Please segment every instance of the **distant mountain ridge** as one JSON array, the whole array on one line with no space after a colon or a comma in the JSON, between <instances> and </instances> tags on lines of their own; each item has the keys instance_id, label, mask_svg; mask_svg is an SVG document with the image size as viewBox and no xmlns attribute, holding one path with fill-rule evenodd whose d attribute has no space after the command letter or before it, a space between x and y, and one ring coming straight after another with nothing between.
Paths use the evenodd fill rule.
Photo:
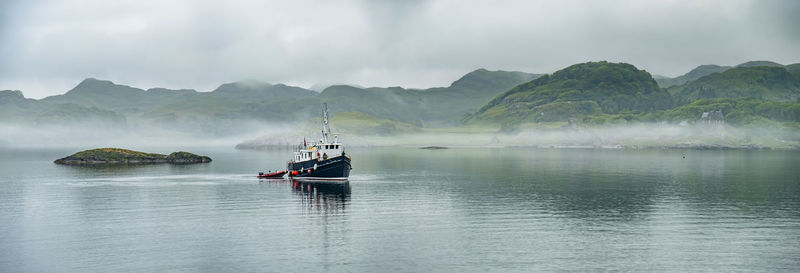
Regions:
<instances>
[{"instance_id":1,"label":"distant mountain ridge","mask_svg":"<svg viewBox=\"0 0 800 273\"><path fill-rule=\"evenodd\" d=\"M800 74L788 72L783 66L738 66L719 73L711 74L683 85L670 87L670 93L674 94L681 104L686 104L700 99L723 98L743 98L748 97L780 102L795 101L800 97Z\"/></svg>"},{"instance_id":2,"label":"distant mountain ridge","mask_svg":"<svg viewBox=\"0 0 800 273\"><path fill-rule=\"evenodd\" d=\"M79 119L84 114L111 117L107 121L133 125L153 123L171 128L184 129L199 128L203 131L225 131L229 125L247 120L278 121L284 122L301 121L316 116L321 102L327 102L333 112L361 111L372 116L422 124L452 124L462 115L476 109L490 98L518 84L536 78L537 74L479 69L465 75L449 86L422 90L395 87L389 88L361 88L349 86L330 86L320 93L299 87L250 80L223 84L210 92L200 92L190 89L175 90L160 88L142 89L114 83L110 81L87 78L64 94L47 97L40 100L27 99L18 91L4 91L0 96L0 104L25 104L22 106L0 110L0 120L8 120L12 117L21 122L43 122L49 117L59 121ZM61 118L53 116L53 109L62 109Z\"/></svg>"},{"instance_id":3,"label":"distant mountain ridge","mask_svg":"<svg viewBox=\"0 0 800 273\"><path fill-rule=\"evenodd\" d=\"M348 122L376 124L384 127L355 128L350 131L379 133L394 132L414 132L414 128L485 124L496 126L508 124L560 122L596 124L643 121L652 122L687 120L702 110L735 109L731 120L740 124L766 120L777 122L800 122L800 64L783 65L766 61L747 62L733 67L702 65L681 76L686 82L663 89L651 74L630 64L600 61L576 64L547 75L478 69L464 75L448 86L423 89L410 89L399 87L361 87L350 85L332 85L318 92L300 87L249 80L222 84L208 93L189 89L176 90L161 88L142 89L91 78L85 79L66 93L38 100L25 98L21 91L0 91L0 122L40 125L98 125L102 128L128 128L132 130L144 130L165 128L190 134L226 135L259 126L266 121L296 125L318 116L320 104L327 103L333 115L347 112Z\"/></svg>"},{"instance_id":4,"label":"distant mountain ridge","mask_svg":"<svg viewBox=\"0 0 800 273\"><path fill-rule=\"evenodd\" d=\"M43 98L40 102L51 103L71 103L91 107L96 107L114 111L124 114L141 113L151 111L156 108L178 100L188 95L194 95L198 93L197 91L188 89L178 90L173 90L161 88L153 88L145 90L124 85L116 84L110 81L91 78L87 78L81 82L75 87L63 94Z\"/></svg>"},{"instance_id":5,"label":"distant mountain ridge","mask_svg":"<svg viewBox=\"0 0 800 273\"><path fill-rule=\"evenodd\" d=\"M722 66L710 64L706 65L701 65L695 68L683 75L674 78L664 77L654 77L659 85L664 88L667 88L672 86L681 85L690 81L693 81L705 76L715 73L721 73L735 67L754 67L758 66L777 67L783 67L792 73L796 73L800 72L800 63L791 64L785 66L779 63L769 61L765 61L750 61L734 66Z\"/></svg>"},{"instance_id":6,"label":"distant mountain ridge","mask_svg":"<svg viewBox=\"0 0 800 273\"><path fill-rule=\"evenodd\" d=\"M236 96L248 99L269 99L287 97L312 97L317 95L318 93L308 89L280 84L271 84L264 82L253 80L247 80L230 83L226 83L221 85L211 92L213 94L217 94L236 95Z\"/></svg>"},{"instance_id":7,"label":"distant mountain ridge","mask_svg":"<svg viewBox=\"0 0 800 273\"><path fill-rule=\"evenodd\" d=\"M785 68L786 70L792 73L800 73L800 63L794 63L796 64L792 64L785 66Z\"/></svg>"},{"instance_id":8,"label":"distant mountain ridge","mask_svg":"<svg viewBox=\"0 0 800 273\"><path fill-rule=\"evenodd\" d=\"M727 66L709 65L702 65L693 69L685 74L675 78L667 78L655 79L659 86L666 88L671 86L680 85L690 81L696 80L707 75L715 73L723 72L731 67Z\"/></svg>"},{"instance_id":9,"label":"distant mountain ridge","mask_svg":"<svg viewBox=\"0 0 800 273\"><path fill-rule=\"evenodd\" d=\"M784 67L784 65L775 62L762 60L760 61L750 61L734 66L737 67L755 67L759 66L774 67Z\"/></svg>"},{"instance_id":10,"label":"distant mountain ridge","mask_svg":"<svg viewBox=\"0 0 800 273\"><path fill-rule=\"evenodd\" d=\"M478 69L467 74L455 81L449 87L440 87L421 90L397 87L381 88L360 88L349 86L331 86L322 91L320 95L321 99L328 102L335 111L357 111L366 113L379 118L387 118L416 123L431 123L435 126L445 124L452 125L465 114L475 111L488 100L498 94L524 82L537 78L540 74L532 74L520 72L498 71L489 71L485 69Z\"/></svg>"},{"instance_id":11,"label":"distant mountain ridge","mask_svg":"<svg viewBox=\"0 0 800 273\"><path fill-rule=\"evenodd\" d=\"M37 102L32 99L28 99L24 97L22 92L18 90L4 90L0 92L0 121L5 120L14 120L19 119L35 111L40 109L32 106Z\"/></svg>"}]
</instances>

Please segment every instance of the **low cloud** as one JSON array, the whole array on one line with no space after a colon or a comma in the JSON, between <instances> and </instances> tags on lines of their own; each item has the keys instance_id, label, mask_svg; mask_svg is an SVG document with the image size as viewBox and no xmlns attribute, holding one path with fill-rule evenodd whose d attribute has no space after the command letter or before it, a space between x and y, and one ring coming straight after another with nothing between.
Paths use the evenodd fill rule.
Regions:
<instances>
[{"instance_id":1,"label":"low cloud","mask_svg":"<svg viewBox=\"0 0 800 273\"><path fill-rule=\"evenodd\" d=\"M248 79L287 83L308 87L317 83L350 83L368 86L395 86L420 87L445 86L465 73L479 67L540 73L548 73L574 63L596 60L630 62L653 73L677 76L700 64L732 65L746 61L764 59L785 63L800 62L800 36L796 29L800 7L797 1L755 1L751 0L717 1L517 1L467 2L451 0L431 1L261 1L123 1L71 1L4 1L0 21L0 89L17 89L34 98L63 93L85 77L97 77L135 86L179 88L212 89L220 83Z\"/></svg>"}]
</instances>

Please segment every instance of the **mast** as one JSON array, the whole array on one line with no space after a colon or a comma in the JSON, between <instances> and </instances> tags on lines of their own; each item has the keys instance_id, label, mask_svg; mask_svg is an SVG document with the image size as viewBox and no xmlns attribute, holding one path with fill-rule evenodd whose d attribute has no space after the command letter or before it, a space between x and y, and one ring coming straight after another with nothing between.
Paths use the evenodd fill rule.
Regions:
<instances>
[{"instance_id":1,"label":"mast","mask_svg":"<svg viewBox=\"0 0 800 273\"><path fill-rule=\"evenodd\" d=\"M327 103L323 103L322 118L323 126L323 130L322 135L324 144L325 143L329 143L328 139L329 133L330 135L329 119L327 107Z\"/></svg>"}]
</instances>

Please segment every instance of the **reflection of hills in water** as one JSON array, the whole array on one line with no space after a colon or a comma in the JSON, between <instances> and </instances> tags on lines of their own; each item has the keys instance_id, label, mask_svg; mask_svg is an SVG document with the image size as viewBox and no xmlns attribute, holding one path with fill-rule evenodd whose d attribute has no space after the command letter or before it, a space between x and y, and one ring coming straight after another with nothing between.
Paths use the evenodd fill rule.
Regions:
<instances>
[{"instance_id":1,"label":"reflection of hills in water","mask_svg":"<svg viewBox=\"0 0 800 273\"><path fill-rule=\"evenodd\" d=\"M329 213L342 213L349 201L351 190L349 181L309 180L292 180L291 182L295 193L302 198L302 204L307 205L309 209L312 209L318 212Z\"/></svg>"}]
</instances>

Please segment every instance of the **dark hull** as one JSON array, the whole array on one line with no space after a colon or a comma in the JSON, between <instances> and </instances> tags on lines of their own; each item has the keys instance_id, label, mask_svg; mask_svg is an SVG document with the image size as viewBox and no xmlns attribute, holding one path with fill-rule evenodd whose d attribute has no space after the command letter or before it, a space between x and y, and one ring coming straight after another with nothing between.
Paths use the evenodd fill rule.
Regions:
<instances>
[{"instance_id":1,"label":"dark hull","mask_svg":"<svg viewBox=\"0 0 800 273\"><path fill-rule=\"evenodd\" d=\"M288 173L290 178L314 177L315 178L347 178L351 169L351 159L344 155L335 157L320 161L314 160L290 163L287 166Z\"/></svg>"}]
</instances>

